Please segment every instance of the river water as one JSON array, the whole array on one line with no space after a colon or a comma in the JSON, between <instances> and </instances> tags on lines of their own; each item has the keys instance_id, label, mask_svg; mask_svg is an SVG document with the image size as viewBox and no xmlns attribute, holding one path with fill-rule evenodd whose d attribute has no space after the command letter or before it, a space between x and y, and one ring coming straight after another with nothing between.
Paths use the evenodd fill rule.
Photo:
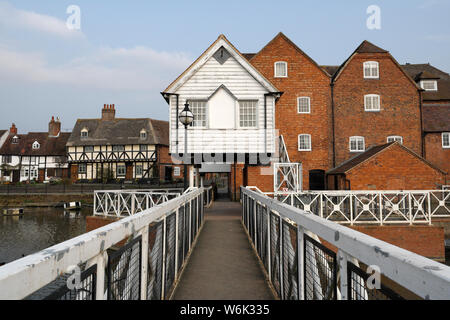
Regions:
<instances>
[{"instance_id":1,"label":"river water","mask_svg":"<svg viewBox=\"0 0 450 320\"><path fill-rule=\"evenodd\" d=\"M24 215L19 217L17 216L0 216L0 263L7 263L25 256L39 251L79 235L85 233L86 229L86 215L92 215L92 208L86 207L78 212L65 212L63 208L24 208Z\"/></svg>"}]
</instances>

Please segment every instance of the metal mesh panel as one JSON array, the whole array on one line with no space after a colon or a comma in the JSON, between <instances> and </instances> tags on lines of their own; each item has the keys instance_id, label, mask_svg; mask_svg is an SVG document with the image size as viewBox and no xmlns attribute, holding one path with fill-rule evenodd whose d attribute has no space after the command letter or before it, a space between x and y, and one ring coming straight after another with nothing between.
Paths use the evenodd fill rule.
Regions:
<instances>
[{"instance_id":1,"label":"metal mesh panel","mask_svg":"<svg viewBox=\"0 0 450 320\"><path fill-rule=\"evenodd\" d=\"M69 289L67 281L71 275L65 274L58 279L48 285L44 287L27 299L34 299L57 300L96 300L96 277L97 265L94 265L89 268L81 272L80 277L80 286L77 288ZM53 291L49 294L48 293L49 291Z\"/></svg>"},{"instance_id":2,"label":"metal mesh panel","mask_svg":"<svg viewBox=\"0 0 450 320\"><path fill-rule=\"evenodd\" d=\"M108 300L138 300L140 297L140 287L141 255L141 237L139 236L118 250L110 253L109 255L107 271L107 276Z\"/></svg>"},{"instance_id":3,"label":"metal mesh panel","mask_svg":"<svg viewBox=\"0 0 450 320\"><path fill-rule=\"evenodd\" d=\"M305 266L304 265L305 300L335 300L337 297L337 269L336 254L331 250L327 248L320 243L305 234L304 237L304 252L305 258L304 260Z\"/></svg>"},{"instance_id":4,"label":"metal mesh panel","mask_svg":"<svg viewBox=\"0 0 450 320\"><path fill-rule=\"evenodd\" d=\"M281 263L280 258L281 258L280 253L280 228L279 217L271 212L270 215L271 228L270 232L271 232L270 236L271 242L270 246L271 254L271 280L274 287L280 297L281 297L281 272L280 267Z\"/></svg>"},{"instance_id":5,"label":"metal mesh panel","mask_svg":"<svg viewBox=\"0 0 450 320\"><path fill-rule=\"evenodd\" d=\"M162 242L163 238L163 222L161 221L155 224L154 224L149 227L149 246L148 259L147 298L149 300L160 300L162 291L162 268L163 258L162 254L163 248Z\"/></svg>"},{"instance_id":6,"label":"metal mesh panel","mask_svg":"<svg viewBox=\"0 0 450 320\"><path fill-rule=\"evenodd\" d=\"M369 275L361 269L349 261L347 264L348 288L348 299L351 300L403 300L405 299L389 288L380 283L380 288L374 288L370 289L367 285L367 280L369 277Z\"/></svg>"},{"instance_id":7,"label":"metal mesh panel","mask_svg":"<svg viewBox=\"0 0 450 320\"><path fill-rule=\"evenodd\" d=\"M297 241L296 228L292 225L283 220L282 227L282 246L283 252L282 256L283 260L283 288L284 294L283 298L286 300L294 300L298 299L298 258Z\"/></svg>"},{"instance_id":8,"label":"metal mesh panel","mask_svg":"<svg viewBox=\"0 0 450 320\"><path fill-rule=\"evenodd\" d=\"M166 258L165 271L165 294L166 298L173 283L175 279L175 242L176 220L176 216L174 212L166 218L166 252L165 260Z\"/></svg>"},{"instance_id":9,"label":"metal mesh panel","mask_svg":"<svg viewBox=\"0 0 450 320\"><path fill-rule=\"evenodd\" d=\"M177 265L178 270L180 270L183 264L185 256L184 253L184 242L185 236L184 238L185 230L185 220L184 207L180 207L179 209L178 220L178 267Z\"/></svg>"},{"instance_id":10,"label":"metal mesh panel","mask_svg":"<svg viewBox=\"0 0 450 320\"><path fill-rule=\"evenodd\" d=\"M268 270L268 265L269 265L267 252L268 248L267 244L268 238L268 218L267 209L262 207L261 212L261 241L262 243L260 251L260 257L264 264L266 270Z\"/></svg>"}]
</instances>

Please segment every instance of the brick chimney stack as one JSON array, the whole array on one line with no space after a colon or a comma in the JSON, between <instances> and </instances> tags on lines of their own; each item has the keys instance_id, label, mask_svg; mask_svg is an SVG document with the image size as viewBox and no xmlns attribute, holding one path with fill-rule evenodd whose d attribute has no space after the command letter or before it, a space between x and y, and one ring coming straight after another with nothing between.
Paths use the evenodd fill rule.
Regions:
<instances>
[{"instance_id":1,"label":"brick chimney stack","mask_svg":"<svg viewBox=\"0 0 450 320\"><path fill-rule=\"evenodd\" d=\"M115 105L113 104L110 105L104 104L104 106L102 110L102 120L109 121L111 121L115 119Z\"/></svg>"},{"instance_id":2,"label":"brick chimney stack","mask_svg":"<svg viewBox=\"0 0 450 320\"><path fill-rule=\"evenodd\" d=\"M54 116L52 116L52 118L50 122L49 123L49 128L48 132L50 137L57 137L59 134L61 130L61 123L58 117L55 122Z\"/></svg>"},{"instance_id":3,"label":"brick chimney stack","mask_svg":"<svg viewBox=\"0 0 450 320\"><path fill-rule=\"evenodd\" d=\"M9 130L11 135L17 135L18 130L17 129L17 128L13 122L12 125L10 128L10 130Z\"/></svg>"}]
</instances>

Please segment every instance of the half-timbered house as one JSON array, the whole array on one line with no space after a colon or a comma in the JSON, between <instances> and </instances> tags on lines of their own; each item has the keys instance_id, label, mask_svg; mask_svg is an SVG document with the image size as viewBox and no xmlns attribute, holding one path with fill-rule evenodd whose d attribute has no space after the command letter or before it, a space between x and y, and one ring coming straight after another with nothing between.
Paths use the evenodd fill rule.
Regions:
<instances>
[{"instance_id":1,"label":"half-timbered house","mask_svg":"<svg viewBox=\"0 0 450 320\"><path fill-rule=\"evenodd\" d=\"M101 119L78 119L67 143L67 154L70 165L70 175L72 181L90 181L95 180L99 181L116 180L139 180L165 178L165 165L172 169L171 163L162 164L161 159L169 162L163 154L168 152L168 122L148 118L134 119L115 117L115 105L104 105ZM173 175L172 170L166 169Z\"/></svg>"}]
</instances>

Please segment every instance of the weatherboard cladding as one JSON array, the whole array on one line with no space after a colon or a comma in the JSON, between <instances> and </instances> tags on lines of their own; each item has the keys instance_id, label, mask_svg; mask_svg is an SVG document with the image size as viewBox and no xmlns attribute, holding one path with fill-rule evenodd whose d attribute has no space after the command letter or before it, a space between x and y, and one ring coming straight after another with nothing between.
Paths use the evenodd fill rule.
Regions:
<instances>
[{"instance_id":1,"label":"weatherboard cladding","mask_svg":"<svg viewBox=\"0 0 450 320\"><path fill-rule=\"evenodd\" d=\"M78 119L75 125L71 135L67 143L67 146L112 145L142 144L157 145L169 145L168 132L168 121L155 120L149 118L135 119L117 118L111 121L107 121L100 119ZM81 137L81 132L85 127L88 131L88 137L84 138ZM143 128L147 134L147 139L141 139L140 135Z\"/></svg>"}]
</instances>

